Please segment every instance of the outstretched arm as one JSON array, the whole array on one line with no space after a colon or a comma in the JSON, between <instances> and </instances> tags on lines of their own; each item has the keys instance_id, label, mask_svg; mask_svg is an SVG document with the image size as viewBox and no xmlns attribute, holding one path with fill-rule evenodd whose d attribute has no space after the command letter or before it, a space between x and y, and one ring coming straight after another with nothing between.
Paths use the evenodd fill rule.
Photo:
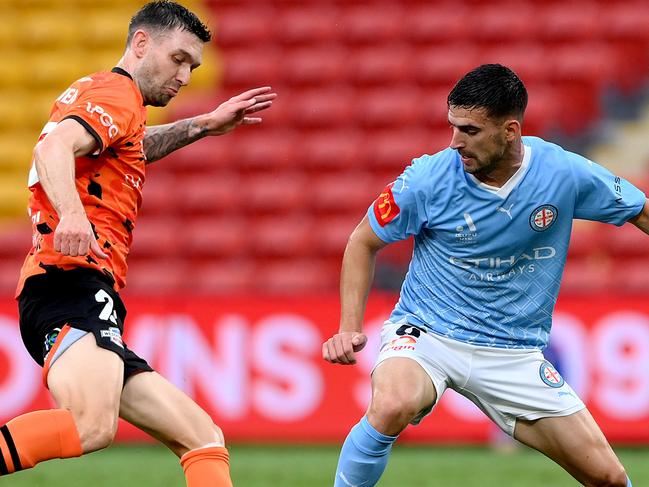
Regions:
<instances>
[{"instance_id":1,"label":"outstretched arm","mask_svg":"<svg viewBox=\"0 0 649 487\"><path fill-rule=\"evenodd\" d=\"M355 353L361 350L365 345L367 338L362 332L363 319L369 292L374 273L374 269L377 252L387 244L378 238L372 229L366 216L357 227L350 237L343 258L340 289L341 297L341 315L339 332L323 344L323 358L331 363L350 364L356 363Z\"/></svg>"},{"instance_id":2,"label":"outstretched arm","mask_svg":"<svg viewBox=\"0 0 649 487\"><path fill-rule=\"evenodd\" d=\"M249 117L250 114L269 108L277 95L268 86L247 91L228 100L211 112L186 119L167 124L148 127L144 140L144 151L148 164L158 160L170 153L206 136L217 135L222 135L231 131L240 125L249 125L261 123L262 119L258 117Z\"/></svg>"},{"instance_id":3,"label":"outstretched arm","mask_svg":"<svg viewBox=\"0 0 649 487\"><path fill-rule=\"evenodd\" d=\"M635 217L629 220L629 223L631 223L647 234L649 234L649 200L646 200L643 208L641 212Z\"/></svg>"}]
</instances>

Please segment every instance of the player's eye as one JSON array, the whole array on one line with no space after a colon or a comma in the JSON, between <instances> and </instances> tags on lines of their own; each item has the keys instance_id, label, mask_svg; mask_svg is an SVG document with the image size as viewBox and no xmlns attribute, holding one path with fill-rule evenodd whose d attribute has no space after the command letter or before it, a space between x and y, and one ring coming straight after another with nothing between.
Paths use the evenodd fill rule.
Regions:
<instances>
[{"instance_id":1,"label":"player's eye","mask_svg":"<svg viewBox=\"0 0 649 487\"><path fill-rule=\"evenodd\" d=\"M182 64L183 61L182 58L174 57L173 58L174 63L178 64L178 65Z\"/></svg>"}]
</instances>

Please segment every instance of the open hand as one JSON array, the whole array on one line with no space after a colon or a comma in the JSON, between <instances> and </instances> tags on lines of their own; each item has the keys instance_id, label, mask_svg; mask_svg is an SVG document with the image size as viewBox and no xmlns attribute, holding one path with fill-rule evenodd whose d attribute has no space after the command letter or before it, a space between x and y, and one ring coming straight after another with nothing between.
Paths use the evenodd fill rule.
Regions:
<instances>
[{"instance_id":1,"label":"open hand","mask_svg":"<svg viewBox=\"0 0 649 487\"><path fill-rule=\"evenodd\" d=\"M271 87L261 87L252 89L231 98L217 107L216 109L202 116L201 121L207 132L207 135L221 135L229 132L240 125L250 125L262 123L262 117L250 117L249 115L271 107L273 101L278 95L273 92Z\"/></svg>"}]
</instances>

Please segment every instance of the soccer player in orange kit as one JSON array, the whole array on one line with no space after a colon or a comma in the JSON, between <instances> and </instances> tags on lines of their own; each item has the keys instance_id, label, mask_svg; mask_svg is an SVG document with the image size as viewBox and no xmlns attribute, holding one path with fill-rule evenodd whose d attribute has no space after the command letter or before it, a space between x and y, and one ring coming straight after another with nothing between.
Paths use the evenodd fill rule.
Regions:
<instances>
[{"instance_id":1,"label":"soccer player in orange kit","mask_svg":"<svg viewBox=\"0 0 649 487\"><path fill-rule=\"evenodd\" d=\"M141 201L146 165L202 137L225 134L240 125L261 123L261 119L250 115L271 106L275 95L269 87L253 89L234 97L208 113L161 126L145 127L146 105L165 106L189 82L192 70L201 65L203 45L211 39L210 32L192 12L172 1L154 1L143 6L130 21L125 53L115 68L76 80L56 101L35 148L29 180L29 211L33 224L33 246L23 266L16 294L19 302L21 332L28 352L43 368L43 378L56 403L57 409L31 412L12 419L0 429L0 476L32 467L46 459L75 457L107 447L114 440L119 416L155 437L179 456L189 487L231 486L228 454L221 431L194 401L154 371L121 340L126 310L117 292L125 286L126 262Z\"/></svg>"}]
</instances>

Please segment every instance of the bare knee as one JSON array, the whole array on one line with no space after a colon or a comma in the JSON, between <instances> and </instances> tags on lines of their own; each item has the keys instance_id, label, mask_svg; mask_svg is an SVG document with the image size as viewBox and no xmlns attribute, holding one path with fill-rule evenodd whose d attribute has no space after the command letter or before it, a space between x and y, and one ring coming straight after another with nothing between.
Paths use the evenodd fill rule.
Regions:
<instances>
[{"instance_id":1,"label":"bare knee","mask_svg":"<svg viewBox=\"0 0 649 487\"><path fill-rule=\"evenodd\" d=\"M411 399L406 399L388 395L376 394L373 398L367 413L369 422L380 432L384 434L393 436L397 435L406 428L409 423L421 412L421 407L419 401Z\"/></svg>"},{"instance_id":2,"label":"bare knee","mask_svg":"<svg viewBox=\"0 0 649 487\"><path fill-rule=\"evenodd\" d=\"M171 450L179 457L180 457L189 451L208 446L225 446L224 436L222 430L216 425L213 422L207 413L202 412L201 418L197 421L192 422L193 426L192 430L187 432L182 436L171 441L168 445Z\"/></svg>"},{"instance_id":3,"label":"bare knee","mask_svg":"<svg viewBox=\"0 0 649 487\"><path fill-rule=\"evenodd\" d=\"M84 453L88 453L102 449L111 445L117 431L118 421L116 415L111 413L89 413L91 412L76 413L72 411L80 439L82 448Z\"/></svg>"},{"instance_id":4,"label":"bare knee","mask_svg":"<svg viewBox=\"0 0 649 487\"><path fill-rule=\"evenodd\" d=\"M628 478L623 467L618 465L604 470L589 482L585 485L589 487L627 487L628 483Z\"/></svg>"}]
</instances>

